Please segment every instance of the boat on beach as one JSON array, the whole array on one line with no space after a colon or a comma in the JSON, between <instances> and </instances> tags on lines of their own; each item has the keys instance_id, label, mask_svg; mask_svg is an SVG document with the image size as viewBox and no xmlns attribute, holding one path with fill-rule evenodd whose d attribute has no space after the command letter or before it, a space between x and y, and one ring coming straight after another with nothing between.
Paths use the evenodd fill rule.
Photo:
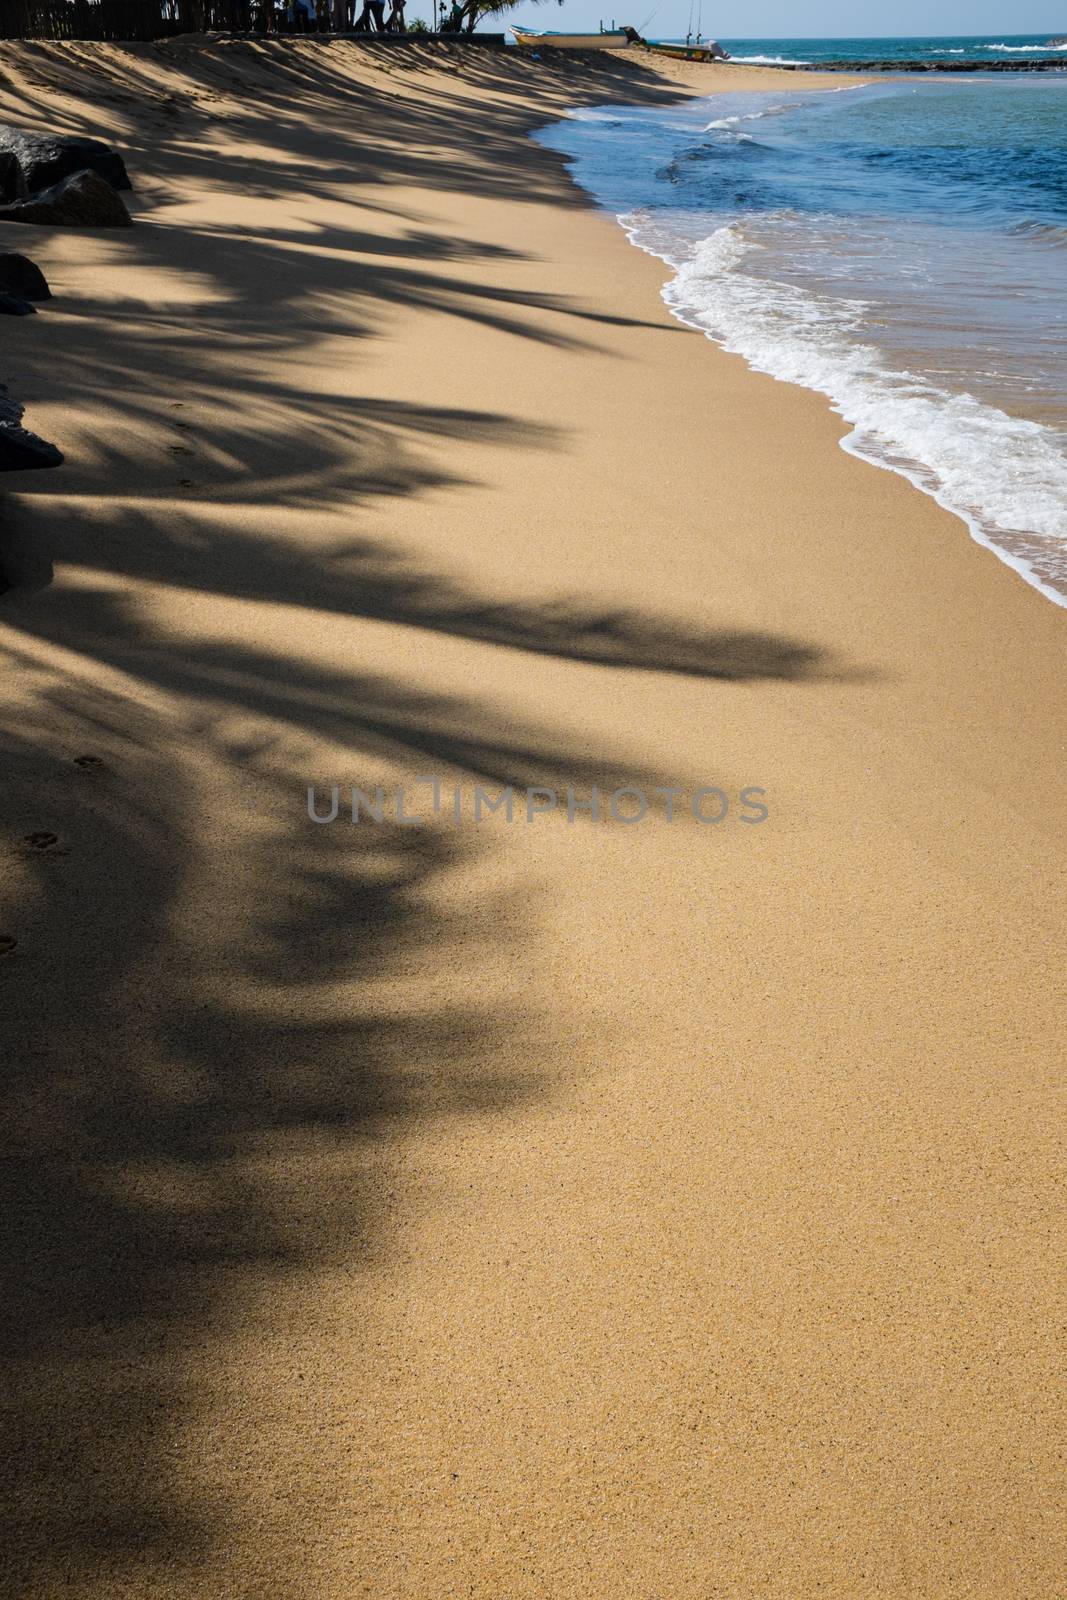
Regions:
<instances>
[{"instance_id":1,"label":"boat on beach","mask_svg":"<svg viewBox=\"0 0 1067 1600\"><path fill-rule=\"evenodd\" d=\"M622 30L600 31L596 33L570 33L528 29L512 26L510 30L518 45L525 47L546 47L566 49L593 49L608 50L625 48L628 42L628 35Z\"/></svg>"},{"instance_id":2,"label":"boat on beach","mask_svg":"<svg viewBox=\"0 0 1067 1600\"><path fill-rule=\"evenodd\" d=\"M727 61L731 59L729 55L716 40L702 40L692 43L685 43L658 41L647 41L647 47L652 51L678 59L694 61Z\"/></svg>"}]
</instances>

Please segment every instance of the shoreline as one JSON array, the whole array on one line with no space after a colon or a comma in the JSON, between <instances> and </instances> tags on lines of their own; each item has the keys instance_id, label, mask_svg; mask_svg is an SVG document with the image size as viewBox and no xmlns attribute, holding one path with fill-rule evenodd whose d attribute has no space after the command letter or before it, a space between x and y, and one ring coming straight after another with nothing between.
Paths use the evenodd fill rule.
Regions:
<instances>
[{"instance_id":1,"label":"shoreline","mask_svg":"<svg viewBox=\"0 0 1067 1600\"><path fill-rule=\"evenodd\" d=\"M594 207L612 216L632 246L662 263L673 275L661 285L660 296L673 318L727 353L741 355L750 369L821 396L833 414L849 425L840 447L865 463L897 474L963 524L976 543L992 554L1045 599L1061 608L1067 607L1067 588L1057 586L1049 574L1056 570L1059 545L1054 537L1025 528L1005 527L967 504L967 489L975 502L991 492L989 484L972 480L958 486L955 499L944 484L936 450L922 458L911 456L899 433L886 432L882 415L872 407L872 389L880 386L882 405L906 403L907 386L891 366L885 371L876 361L859 393L848 359L851 350L834 347L824 352L820 371L803 378L784 374L804 356L787 343L783 359L781 332L774 352L752 349L752 329L744 322L731 328L709 327L699 303L686 293L687 270L694 249L678 239L681 253L667 254L662 244L645 242L640 211L618 210L581 181L583 150L581 140L562 152L573 182L587 194ZM979 394L977 401L983 424L1042 430L1047 426L1035 417L1010 415ZM933 395L943 410L967 395L954 395L929 377L922 401L928 406ZM732 232L740 218L731 223L720 219L715 238ZM818 85L805 93L837 93L840 86ZM842 86L847 89L866 87L869 78ZM917 421L910 430L912 440L923 431ZM536 140L551 151L557 148L551 141ZM1046 482L1043 492L1051 500L1053 491ZM752 92L774 95L774 90L766 89ZM1039 464L1030 462L1032 472L1039 472Z\"/></svg>"},{"instance_id":2,"label":"shoreline","mask_svg":"<svg viewBox=\"0 0 1067 1600\"><path fill-rule=\"evenodd\" d=\"M1063 620L923 493L837 448L847 429L821 396L760 374L670 317L661 271L528 135L570 105L708 93L724 69L470 63L464 72L369 64L352 50L179 41L163 47L0 48L5 118L55 116L120 146L134 183L135 226L121 237L7 228L47 274L56 299L11 329L6 380L66 465L6 482L4 520L25 580L0 598L5 766L0 931L19 937L0 969L10 1060L11 1479L0 1490L12 1526L16 1593L188 1600L267 1592L281 1600L618 1597L620 1571L641 1595L878 1596L1053 1592L1060 1564L1046 1514L1056 1492L1057 1191L1066 801ZM447 786L767 790L767 822L718 828L656 812L634 829L557 809L534 822L315 827L306 816L308 783L412 788L435 775ZM56 849L32 854L30 831L54 831Z\"/></svg>"},{"instance_id":3,"label":"shoreline","mask_svg":"<svg viewBox=\"0 0 1067 1600\"><path fill-rule=\"evenodd\" d=\"M999 544L984 528L976 515L955 505L941 487L924 479L923 473L937 477L925 462L919 468L897 464L856 443L861 427L832 389L811 387L796 380L781 377L769 366L754 366L743 353L704 328L696 314L689 309L672 307L669 292L678 281L678 264L637 242L621 217L616 215L616 221L633 246L661 261L676 274L661 287L661 296L672 316L727 353L740 355L750 370L805 390L823 399L832 413L846 424L846 432L839 442L842 449L864 463L898 475L964 526L975 543L992 554L1033 590L1059 608L1067 608L1067 590L1058 590L1037 571L1035 562ZM1023 536L1035 542L1038 536L1024 530Z\"/></svg>"}]
</instances>

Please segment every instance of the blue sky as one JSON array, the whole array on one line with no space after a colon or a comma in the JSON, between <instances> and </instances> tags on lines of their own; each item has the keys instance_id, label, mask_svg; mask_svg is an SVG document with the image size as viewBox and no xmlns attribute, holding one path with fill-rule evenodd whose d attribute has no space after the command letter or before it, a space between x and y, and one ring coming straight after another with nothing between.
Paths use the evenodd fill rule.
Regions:
<instances>
[{"instance_id":1,"label":"blue sky","mask_svg":"<svg viewBox=\"0 0 1067 1600\"><path fill-rule=\"evenodd\" d=\"M1047 34L1067 34L1067 0L902 0L891 0L884 6L870 8L860 22L854 0L734 0L702 0L702 32L722 38L815 37ZM656 0L566 0L562 8L551 0L541 5L520 4L506 20L548 29L596 29L600 19L642 27ZM648 26L650 36L668 37L685 34L689 16L689 0L663 0ZM413 0L408 13L430 12L432 0Z\"/></svg>"}]
</instances>

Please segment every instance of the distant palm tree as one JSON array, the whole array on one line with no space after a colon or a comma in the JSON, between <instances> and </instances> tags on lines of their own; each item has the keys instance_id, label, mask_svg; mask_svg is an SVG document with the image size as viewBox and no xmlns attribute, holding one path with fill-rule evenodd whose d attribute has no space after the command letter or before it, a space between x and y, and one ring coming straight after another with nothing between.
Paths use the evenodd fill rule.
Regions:
<instances>
[{"instance_id":1,"label":"distant palm tree","mask_svg":"<svg viewBox=\"0 0 1067 1600\"><path fill-rule=\"evenodd\" d=\"M454 31L462 31L473 32L481 17L489 15L500 15L514 8L521 0L464 0L456 17ZM561 7L565 0L556 0ZM533 3L541 3L541 0L533 0Z\"/></svg>"}]
</instances>

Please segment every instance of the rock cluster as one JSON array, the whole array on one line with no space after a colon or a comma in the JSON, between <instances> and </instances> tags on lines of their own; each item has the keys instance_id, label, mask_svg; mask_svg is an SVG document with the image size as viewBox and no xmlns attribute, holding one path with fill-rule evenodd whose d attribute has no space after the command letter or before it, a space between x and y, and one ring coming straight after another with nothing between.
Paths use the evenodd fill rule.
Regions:
<instances>
[{"instance_id":1,"label":"rock cluster","mask_svg":"<svg viewBox=\"0 0 1067 1600\"><path fill-rule=\"evenodd\" d=\"M117 191L131 188L122 157L99 140L35 132L0 123L0 220L42 226L87 227L129 227L132 221ZM22 427L23 408L0 383L0 472L58 465L63 459L57 447ZM34 303L51 299L51 291L41 271L26 255L0 252L0 315L28 316L37 310Z\"/></svg>"},{"instance_id":2,"label":"rock cluster","mask_svg":"<svg viewBox=\"0 0 1067 1600\"><path fill-rule=\"evenodd\" d=\"M12 201L51 187L64 178L84 170L96 172L117 191L131 188L122 157L100 140L35 132L0 123L0 201Z\"/></svg>"},{"instance_id":3,"label":"rock cluster","mask_svg":"<svg viewBox=\"0 0 1067 1600\"><path fill-rule=\"evenodd\" d=\"M0 122L0 220L56 226L129 226L131 219L116 191L131 188L122 155L97 139L34 132Z\"/></svg>"}]
</instances>

